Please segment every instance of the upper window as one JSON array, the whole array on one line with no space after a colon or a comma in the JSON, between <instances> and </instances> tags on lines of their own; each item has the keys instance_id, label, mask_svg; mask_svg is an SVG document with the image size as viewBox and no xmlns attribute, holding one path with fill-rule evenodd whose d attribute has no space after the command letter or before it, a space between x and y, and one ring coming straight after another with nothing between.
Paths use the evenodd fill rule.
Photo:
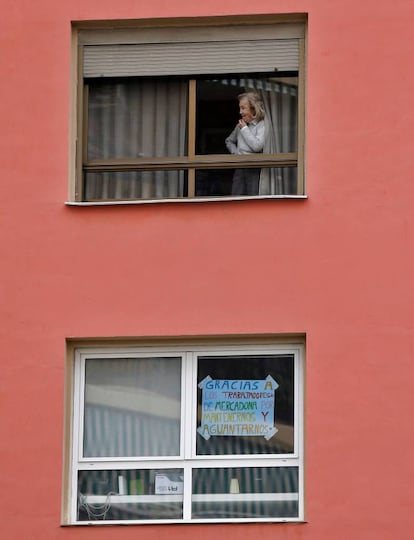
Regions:
<instances>
[{"instance_id":1,"label":"upper window","mask_svg":"<svg viewBox=\"0 0 414 540\"><path fill-rule=\"evenodd\" d=\"M94 201L263 196L292 196L304 194L303 165L303 100L304 30L302 24L264 24L238 26L122 29L114 30L79 30L79 62L81 77L78 95L78 143L75 200L80 201Z\"/></svg>"},{"instance_id":2,"label":"upper window","mask_svg":"<svg viewBox=\"0 0 414 540\"><path fill-rule=\"evenodd\" d=\"M75 365L72 437L73 441L70 507L70 523L158 522L231 521L303 521L303 403L303 352L301 346L246 346L184 350L176 348L81 349L76 351Z\"/></svg>"}]
</instances>

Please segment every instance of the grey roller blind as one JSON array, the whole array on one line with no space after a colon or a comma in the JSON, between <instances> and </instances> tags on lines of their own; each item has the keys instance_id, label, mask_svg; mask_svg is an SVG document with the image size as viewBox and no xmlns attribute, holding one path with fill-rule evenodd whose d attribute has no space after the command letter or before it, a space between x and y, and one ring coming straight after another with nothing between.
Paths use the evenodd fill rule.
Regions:
<instances>
[{"instance_id":1,"label":"grey roller blind","mask_svg":"<svg viewBox=\"0 0 414 540\"><path fill-rule=\"evenodd\" d=\"M159 75L184 75L234 73L252 73L280 71L298 71L299 55L298 39L258 39L222 41L155 43L101 44L84 45L84 77L154 76Z\"/></svg>"}]
</instances>

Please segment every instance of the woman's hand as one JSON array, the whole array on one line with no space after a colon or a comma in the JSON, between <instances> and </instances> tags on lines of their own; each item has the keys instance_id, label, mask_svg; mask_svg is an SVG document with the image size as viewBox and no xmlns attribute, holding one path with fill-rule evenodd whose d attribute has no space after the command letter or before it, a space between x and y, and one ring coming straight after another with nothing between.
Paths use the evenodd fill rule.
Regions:
<instances>
[{"instance_id":1,"label":"woman's hand","mask_svg":"<svg viewBox=\"0 0 414 540\"><path fill-rule=\"evenodd\" d=\"M238 126L241 130L242 128L247 126L247 123L242 119L240 119L238 123Z\"/></svg>"}]
</instances>

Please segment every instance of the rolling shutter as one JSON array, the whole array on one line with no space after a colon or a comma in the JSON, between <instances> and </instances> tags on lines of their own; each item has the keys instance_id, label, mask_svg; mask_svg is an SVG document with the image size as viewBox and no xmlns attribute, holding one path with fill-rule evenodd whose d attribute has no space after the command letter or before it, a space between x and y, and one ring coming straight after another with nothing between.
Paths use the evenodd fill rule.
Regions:
<instances>
[{"instance_id":1,"label":"rolling shutter","mask_svg":"<svg viewBox=\"0 0 414 540\"><path fill-rule=\"evenodd\" d=\"M237 73L253 73L297 71L299 63L298 39L249 39L249 40L155 43L100 44L84 45L84 77L103 77L183 75Z\"/></svg>"}]
</instances>

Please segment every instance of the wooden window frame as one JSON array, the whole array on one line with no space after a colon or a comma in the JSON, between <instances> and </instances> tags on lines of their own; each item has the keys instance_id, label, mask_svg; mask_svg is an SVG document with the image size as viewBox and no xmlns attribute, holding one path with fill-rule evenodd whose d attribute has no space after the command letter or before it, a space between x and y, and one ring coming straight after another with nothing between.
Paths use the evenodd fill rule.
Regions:
<instances>
[{"instance_id":1,"label":"wooden window frame","mask_svg":"<svg viewBox=\"0 0 414 540\"><path fill-rule=\"evenodd\" d=\"M120 21L114 26L120 30L124 28L155 28L195 26L210 27L251 24L266 26L290 22L303 25L303 37L298 38L299 54L298 87L297 152L272 154L253 154L239 155L223 154L197 155L195 151L196 79L188 76L188 134L187 155L180 157L108 159L88 159L87 145L88 135L88 86L83 76L84 44L78 42L79 31L83 29L105 30L109 23L96 23L92 25L81 23L73 23L73 39L76 62L76 88L72 88L72 100L75 104L76 112L75 119L75 143L71 146L75 164L73 172L69 171L71 180L69 194L70 202L82 204L92 204L84 201L84 172L129 172L143 170L168 170L179 169L188 171L188 195L173 201L206 200L195 195L195 169L233 169L238 166L243 168L256 167L297 167L297 195L242 196L243 199L250 198L306 198L304 173L305 145L305 61L306 15L298 15L255 17L215 17L203 19L179 19L146 21L143 23ZM163 198L161 199L135 199L126 201L136 203L172 200ZM213 197L218 200L237 198L230 195ZM115 200L111 203L122 203L126 200Z\"/></svg>"}]
</instances>

